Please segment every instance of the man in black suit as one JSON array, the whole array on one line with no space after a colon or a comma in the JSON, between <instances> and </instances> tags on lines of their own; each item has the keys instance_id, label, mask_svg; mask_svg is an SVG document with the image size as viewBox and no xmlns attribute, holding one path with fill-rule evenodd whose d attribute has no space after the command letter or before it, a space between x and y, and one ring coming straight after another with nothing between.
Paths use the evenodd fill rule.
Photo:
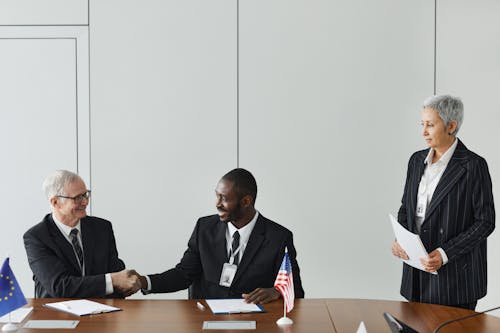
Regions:
<instances>
[{"instance_id":1,"label":"man in black suit","mask_svg":"<svg viewBox=\"0 0 500 333\"><path fill-rule=\"evenodd\" d=\"M141 287L138 278L125 268L123 261L119 259L112 227L110 222L96 217L87 216L86 210L89 200L90 192L83 181L78 175L66 170L59 170L46 178L43 187L51 205L52 213L46 215L42 221L28 230L24 235L24 242L29 264L33 272L33 278L35 282L35 298L85 298L89 297L98 298L123 298L137 291Z\"/></svg>"},{"instance_id":2,"label":"man in black suit","mask_svg":"<svg viewBox=\"0 0 500 333\"><path fill-rule=\"evenodd\" d=\"M197 222L183 257L176 267L159 274L140 277L143 290L147 293L155 293L172 292L189 288L189 298L229 298L242 297L251 303L266 303L277 299L281 296L273 286L287 247L292 266L295 297L303 298L304 296L292 233L287 229L261 215L254 207L257 191L256 181L249 171L242 169L234 169L221 178L215 190L217 199L216 206L219 214L200 218Z\"/></svg>"},{"instance_id":3,"label":"man in black suit","mask_svg":"<svg viewBox=\"0 0 500 333\"><path fill-rule=\"evenodd\" d=\"M425 101L422 113L422 133L430 149L415 152L410 159L402 202L398 215L398 222L412 232L419 234L425 247L429 253L429 258L422 258L421 261L426 271L421 271L404 264L401 288L401 294L410 301L456 306L474 310L478 300L487 294L487 238L495 228L495 213L491 181L486 160L470 150L455 136L463 120L463 103L457 98L446 95L432 97ZM393 254L404 259L408 258L406 252L395 241L392 248ZM437 271L437 275L428 273Z\"/></svg>"}]
</instances>

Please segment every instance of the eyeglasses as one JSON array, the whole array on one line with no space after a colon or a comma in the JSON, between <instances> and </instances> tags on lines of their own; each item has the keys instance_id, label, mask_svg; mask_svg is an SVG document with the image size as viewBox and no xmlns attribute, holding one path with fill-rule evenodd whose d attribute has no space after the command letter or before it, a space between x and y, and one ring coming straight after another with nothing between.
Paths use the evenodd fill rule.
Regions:
<instances>
[{"instance_id":1,"label":"eyeglasses","mask_svg":"<svg viewBox=\"0 0 500 333\"><path fill-rule=\"evenodd\" d=\"M83 193L73 197L65 196L61 195L57 195L56 197L61 198L70 199L74 201L74 202L78 204L82 203L84 199L88 199L87 200L90 198L91 192L92 191L88 190L87 191Z\"/></svg>"}]
</instances>

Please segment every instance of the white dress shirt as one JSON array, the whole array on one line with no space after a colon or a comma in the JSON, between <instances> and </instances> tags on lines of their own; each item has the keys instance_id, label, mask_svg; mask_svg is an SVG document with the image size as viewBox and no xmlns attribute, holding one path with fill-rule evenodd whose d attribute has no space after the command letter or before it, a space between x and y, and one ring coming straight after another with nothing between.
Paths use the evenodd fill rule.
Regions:
<instances>
[{"instance_id":1,"label":"white dress shirt","mask_svg":"<svg viewBox=\"0 0 500 333\"><path fill-rule=\"evenodd\" d=\"M80 220L74 227L70 227L66 225L61 222L56 218L55 214L52 214L52 217L56 225L62 234L70 244L73 249L70 237L71 230L76 228L78 231L77 238L83 253L85 253L85 249L83 247L81 232L81 227ZM114 291L110 272L105 274L106 290L106 295L112 294ZM86 275L85 274L85 265L83 262L82 267L82 276ZM78 262L78 257L75 251L75 256Z\"/></svg>"},{"instance_id":2,"label":"white dress shirt","mask_svg":"<svg viewBox=\"0 0 500 333\"><path fill-rule=\"evenodd\" d=\"M423 222L425 218L426 211L431 200L434 192L457 146L458 141L456 137L454 142L438 161L432 163L433 158L435 153L434 149L431 148L424 162L426 167L419 184L417 197L416 216L416 224L419 234ZM442 248L436 249L440 252L443 260L443 265L448 262L448 257Z\"/></svg>"},{"instance_id":3,"label":"white dress shirt","mask_svg":"<svg viewBox=\"0 0 500 333\"><path fill-rule=\"evenodd\" d=\"M257 210L255 214L249 223L242 228L238 229L231 223L227 223L226 235L227 249L228 257L230 254L232 245L232 241L234 233L238 231L240 235L240 248L237 255L239 256L239 261L240 263L250 236L256 223L259 214Z\"/></svg>"}]
</instances>

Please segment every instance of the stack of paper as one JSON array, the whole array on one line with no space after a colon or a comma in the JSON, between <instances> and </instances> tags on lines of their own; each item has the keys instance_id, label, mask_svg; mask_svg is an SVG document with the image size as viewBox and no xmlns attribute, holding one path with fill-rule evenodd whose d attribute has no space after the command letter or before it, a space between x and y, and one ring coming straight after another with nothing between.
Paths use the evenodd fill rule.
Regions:
<instances>
[{"instance_id":1,"label":"stack of paper","mask_svg":"<svg viewBox=\"0 0 500 333\"><path fill-rule=\"evenodd\" d=\"M118 311L122 309L99 303L87 300L72 300L70 301L66 301L50 303L45 304L45 306L54 309L66 312L80 316L110 312Z\"/></svg>"},{"instance_id":2,"label":"stack of paper","mask_svg":"<svg viewBox=\"0 0 500 333\"><path fill-rule=\"evenodd\" d=\"M206 302L209 306L214 314L225 314L242 313L246 313L265 312L262 306L255 304L245 303L243 299L207 299Z\"/></svg>"},{"instance_id":3,"label":"stack of paper","mask_svg":"<svg viewBox=\"0 0 500 333\"><path fill-rule=\"evenodd\" d=\"M402 260L407 264L421 270L425 271L424 267L420 260L422 258L428 258L428 254L421 240L419 235L412 233L399 224L396 218L390 213L389 216L393 229L396 239L399 244L407 254L409 258L408 260ZM437 274L437 272L430 272L433 274Z\"/></svg>"}]
</instances>

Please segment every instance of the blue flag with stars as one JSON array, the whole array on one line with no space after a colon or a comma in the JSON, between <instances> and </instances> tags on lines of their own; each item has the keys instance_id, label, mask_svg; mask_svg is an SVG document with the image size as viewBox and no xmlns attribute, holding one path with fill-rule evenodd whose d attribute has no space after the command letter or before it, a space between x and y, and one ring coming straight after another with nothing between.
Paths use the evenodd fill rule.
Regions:
<instances>
[{"instance_id":1,"label":"blue flag with stars","mask_svg":"<svg viewBox=\"0 0 500 333\"><path fill-rule=\"evenodd\" d=\"M10 267L9 262L9 258L6 258L4 262L0 271L0 317L10 312L27 304L27 302L22 292Z\"/></svg>"}]
</instances>

